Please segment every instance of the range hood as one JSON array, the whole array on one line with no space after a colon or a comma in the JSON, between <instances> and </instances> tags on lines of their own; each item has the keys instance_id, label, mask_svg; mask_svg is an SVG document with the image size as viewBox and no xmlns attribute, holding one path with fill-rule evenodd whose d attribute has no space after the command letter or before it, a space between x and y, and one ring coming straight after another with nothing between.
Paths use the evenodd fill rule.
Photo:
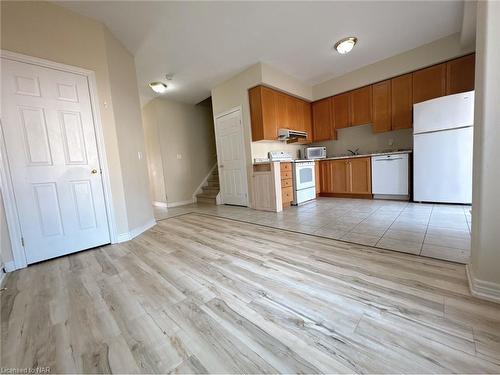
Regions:
<instances>
[{"instance_id":1,"label":"range hood","mask_svg":"<svg viewBox=\"0 0 500 375\"><path fill-rule=\"evenodd\" d=\"M307 136L307 132L288 129L279 129L278 132L278 140L282 141L286 141L288 143L294 143L306 140Z\"/></svg>"}]
</instances>

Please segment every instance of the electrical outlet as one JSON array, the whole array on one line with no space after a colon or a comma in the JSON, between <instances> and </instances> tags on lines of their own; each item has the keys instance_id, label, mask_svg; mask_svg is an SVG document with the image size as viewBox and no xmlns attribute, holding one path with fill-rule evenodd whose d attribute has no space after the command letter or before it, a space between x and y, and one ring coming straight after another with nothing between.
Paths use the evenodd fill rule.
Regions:
<instances>
[{"instance_id":1,"label":"electrical outlet","mask_svg":"<svg viewBox=\"0 0 500 375\"><path fill-rule=\"evenodd\" d=\"M178 160L182 159L182 154L177 154L176 156Z\"/></svg>"},{"instance_id":2,"label":"electrical outlet","mask_svg":"<svg viewBox=\"0 0 500 375\"><path fill-rule=\"evenodd\" d=\"M394 142L394 140L393 139L389 139L388 141L388 145L391 146L393 146Z\"/></svg>"}]
</instances>

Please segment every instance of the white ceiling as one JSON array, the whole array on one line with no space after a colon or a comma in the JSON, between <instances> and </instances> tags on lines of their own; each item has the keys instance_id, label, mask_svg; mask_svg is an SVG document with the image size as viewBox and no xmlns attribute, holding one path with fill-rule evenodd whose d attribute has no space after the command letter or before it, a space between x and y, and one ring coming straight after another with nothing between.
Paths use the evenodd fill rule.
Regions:
<instances>
[{"instance_id":1,"label":"white ceiling","mask_svg":"<svg viewBox=\"0 0 500 375\"><path fill-rule=\"evenodd\" d=\"M150 81L163 80L166 73L174 73L172 87L164 96L182 101L196 103L208 97L213 87L256 62L264 62L309 84L313 85L391 56L460 31L463 7L463 1L435 1L283 2L217 2L81 1L59 2L59 4L105 23L112 32L135 56L140 93L143 98L153 96L147 85ZM341 56L331 49L335 41L346 36L358 36L359 43L350 54Z\"/></svg>"}]
</instances>

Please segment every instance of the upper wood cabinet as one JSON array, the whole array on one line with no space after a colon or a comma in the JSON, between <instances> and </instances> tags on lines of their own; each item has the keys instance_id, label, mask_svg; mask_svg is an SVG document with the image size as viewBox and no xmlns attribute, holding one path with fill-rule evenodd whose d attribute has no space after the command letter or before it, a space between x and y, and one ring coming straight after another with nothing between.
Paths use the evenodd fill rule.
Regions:
<instances>
[{"instance_id":1,"label":"upper wood cabinet","mask_svg":"<svg viewBox=\"0 0 500 375\"><path fill-rule=\"evenodd\" d=\"M334 122L333 120L334 129L340 129L345 128L350 126L351 122L351 111L350 107L351 105L350 92L342 94L336 95L333 98L334 105L333 116Z\"/></svg>"},{"instance_id":2,"label":"upper wood cabinet","mask_svg":"<svg viewBox=\"0 0 500 375\"><path fill-rule=\"evenodd\" d=\"M372 84L352 91L350 93L350 126L362 125L372 123Z\"/></svg>"},{"instance_id":3,"label":"upper wood cabinet","mask_svg":"<svg viewBox=\"0 0 500 375\"><path fill-rule=\"evenodd\" d=\"M374 84L372 88L373 118L373 130L375 133L384 132L392 130L391 101L391 83L390 79L385 81Z\"/></svg>"},{"instance_id":4,"label":"upper wood cabinet","mask_svg":"<svg viewBox=\"0 0 500 375\"><path fill-rule=\"evenodd\" d=\"M391 79L391 126L392 130L408 128L412 127L413 100L412 95L412 74L410 73Z\"/></svg>"},{"instance_id":5,"label":"upper wood cabinet","mask_svg":"<svg viewBox=\"0 0 500 375\"><path fill-rule=\"evenodd\" d=\"M322 100L312 103L312 116L313 138L314 141L319 141L328 140L333 138L333 123L331 107L332 98L327 98Z\"/></svg>"},{"instance_id":6,"label":"upper wood cabinet","mask_svg":"<svg viewBox=\"0 0 500 375\"><path fill-rule=\"evenodd\" d=\"M452 60L446 63L446 94L449 95L474 90L475 74L475 54L471 54L466 56Z\"/></svg>"},{"instance_id":7,"label":"upper wood cabinet","mask_svg":"<svg viewBox=\"0 0 500 375\"><path fill-rule=\"evenodd\" d=\"M288 110L287 106L288 104L287 95L283 93L272 90L274 92L275 98L276 108L277 128L289 128L288 119Z\"/></svg>"},{"instance_id":8,"label":"upper wood cabinet","mask_svg":"<svg viewBox=\"0 0 500 375\"><path fill-rule=\"evenodd\" d=\"M413 72L413 103L417 103L443 96L446 94L446 64L443 63Z\"/></svg>"},{"instance_id":9,"label":"upper wood cabinet","mask_svg":"<svg viewBox=\"0 0 500 375\"><path fill-rule=\"evenodd\" d=\"M250 109L252 126L251 125L252 135L252 141L267 140L272 140L277 138L277 122L276 99L275 91L263 86L258 86L249 90Z\"/></svg>"},{"instance_id":10,"label":"upper wood cabinet","mask_svg":"<svg viewBox=\"0 0 500 375\"><path fill-rule=\"evenodd\" d=\"M310 143L312 139L311 110L311 103L261 85L250 89L249 94L251 121L252 141L269 140L277 140L278 129L285 128L295 130L306 131L308 135L307 139L300 143Z\"/></svg>"}]
</instances>

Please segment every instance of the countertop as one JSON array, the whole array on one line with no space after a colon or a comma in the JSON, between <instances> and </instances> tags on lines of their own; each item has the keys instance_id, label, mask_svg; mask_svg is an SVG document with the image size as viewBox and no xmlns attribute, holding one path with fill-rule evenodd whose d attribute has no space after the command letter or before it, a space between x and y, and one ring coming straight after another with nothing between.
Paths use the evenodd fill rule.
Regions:
<instances>
[{"instance_id":1,"label":"countertop","mask_svg":"<svg viewBox=\"0 0 500 375\"><path fill-rule=\"evenodd\" d=\"M346 159L355 158L377 156L389 155L398 154L407 154L412 153L412 150L400 150L396 151L378 152L369 153L365 153L357 155L348 155L330 156L326 158L322 159L318 159L321 160L329 160Z\"/></svg>"},{"instance_id":2,"label":"countertop","mask_svg":"<svg viewBox=\"0 0 500 375\"><path fill-rule=\"evenodd\" d=\"M345 159L365 157L378 156L398 154L407 154L412 153L412 150L398 150L396 151L377 152L369 153L365 153L357 155L346 155L330 156L326 158L321 159L301 160L294 160L295 162L300 161L309 161L332 160ZM253 165L266 164L270 163L275 161L263 161L259 162L254 162ZM294 162L290 160L279 161L278 160L275 162Z\"/></svg>"}]
</instances>

